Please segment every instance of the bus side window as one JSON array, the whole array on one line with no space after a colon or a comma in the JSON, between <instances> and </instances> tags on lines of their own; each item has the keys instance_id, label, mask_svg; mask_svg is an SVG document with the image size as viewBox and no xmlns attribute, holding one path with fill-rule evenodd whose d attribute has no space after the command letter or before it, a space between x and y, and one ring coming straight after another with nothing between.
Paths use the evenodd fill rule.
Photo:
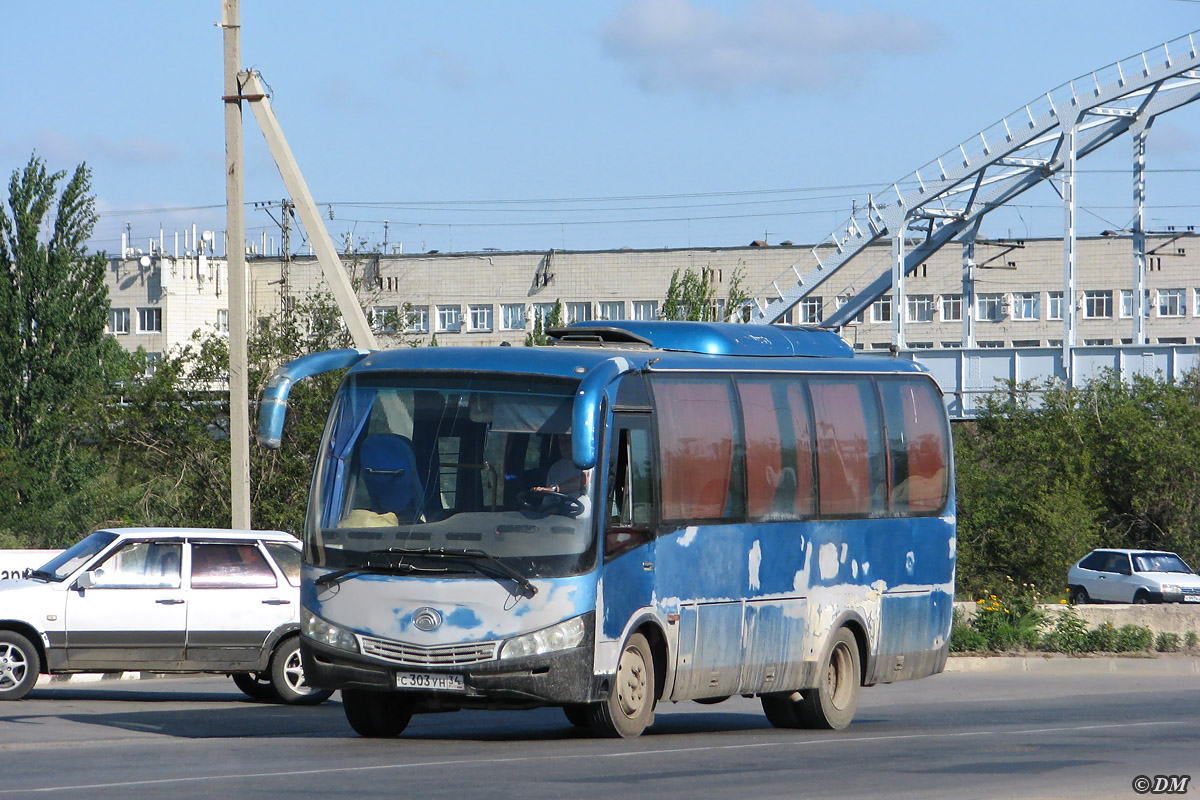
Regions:
<instances>
[{"instance_id":1,"label":"bus side window","mask_svg":"<svg viewBox=\"0 0 1200 800\"><path fill-rule=\"evenodd\" d=\"M653 498L653 474L651 445L648 427L642 423L615 428L613 435L613 451L610 458L609 485L604 543L605 559L611 559L652 539L654 534L655 510Z\"/></svg>"}]
</instances>

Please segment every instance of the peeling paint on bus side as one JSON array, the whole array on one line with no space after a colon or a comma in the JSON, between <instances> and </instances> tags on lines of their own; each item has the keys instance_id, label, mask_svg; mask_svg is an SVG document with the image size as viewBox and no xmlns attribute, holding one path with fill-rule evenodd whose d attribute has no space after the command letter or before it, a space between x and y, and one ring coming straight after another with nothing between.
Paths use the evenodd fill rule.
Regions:
<instances>
[{"instance_id":1,"label":"peeling paint on bus side","mask_svg":"<svg viewBox=\"0 0 1200 800\"><path fill-rule=\"evenodd\" d=\"M944 661L953 597L954 548L945 544L953 523L948 517L903 520L821 521L687 527L624 555L603 567L603 616L596 641L619 647L631 617L652 601L658 620L674 617L680 622L667 636L674 645L668 667L674 687L673 699L801 688L810 685L831 633L849 620L858 626L875 661L867 682L885 682L939 672Z\"/></svg>"}]
</instances>

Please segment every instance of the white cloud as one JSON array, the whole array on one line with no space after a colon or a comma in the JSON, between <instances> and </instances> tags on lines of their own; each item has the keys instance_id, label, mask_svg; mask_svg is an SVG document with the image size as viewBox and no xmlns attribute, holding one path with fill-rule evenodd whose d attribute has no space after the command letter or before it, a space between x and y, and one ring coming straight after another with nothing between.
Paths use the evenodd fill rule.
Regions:
<instances>
[{"instance_id":1,"label":"white cloud","mask_svg":"<svg viewBox=\"0 0 1200 800\"><path fill-rule=\"evenodd\" d=\"M729 14L685 0L633 0L603 27L602 40L606 50L629 67L638 83L650 91L687 90L718 94L766 88L785 93L810 92L841 84L866 71L875 57L908 54L928 49L938 32L910 16L869 10L847 13L821 10L810 0L749 0Z\"/></svg>"}]
</instances>

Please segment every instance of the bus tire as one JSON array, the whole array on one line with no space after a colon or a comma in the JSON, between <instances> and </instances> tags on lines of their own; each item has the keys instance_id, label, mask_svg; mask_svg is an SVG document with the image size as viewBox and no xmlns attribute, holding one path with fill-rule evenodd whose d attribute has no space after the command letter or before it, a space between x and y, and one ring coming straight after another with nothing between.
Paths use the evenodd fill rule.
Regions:
<instances>
[{"instance_id":1,"label":"bus tire","mask_svg":"<svg viewBox=\"0 0 1200 800\"><path fill-rule=\"evenodd\" d=\"M652 724L656 699L655 671L652 651L646 638L641 633L634 633L626 643L620 656L613 686L607 699L593 705L591 709L591 728L597 735L614 738L635 738Z\"/></svg>"},{"instance_id":2,"label":"bus tire","mask_svg":"<svg viewBox=\"0 0 1200 800\"><path fill-rule=\"evenodd\" d=\"M565 716L569 723L578 728L586 728L590 727L591 712L591 707L585 704L567 704L562 707Z\"/></svg>"},{"instance_id":3,"label":"bus tire","mask_svg":"<svg viewBox=\"0 0 1200 800\"><path fill-rule=\"evenodd\" d=\"M397 693L342 689L341 696L344 712L351 727L361 736L369 738L393 738L399 736L410 722L413 712L413 705L411 700Z\"/></svg>"},{"instance_id":4,"label":"bus tire","mask_svg":"<svg viewBox=\"0 0 1200 800\"><path fill-rule=\"evenodd\" d=\"M23 699L35 687L40 671L40 656L38 651L28 638L14 631L0 630L0 701Z\"/></svg>"},{"instance_id":5,"label":"bus tire","mask_svg":"<svg viewBox=\"0 0 1200 800\"><path fill-rule=\"evenodd\" d=\"M763 695L761 701L767 719L775 727L790 728L843 729L849 725L856 711L861 683L860 657L857 642L849 629L841 628L835 633L829 650L818 674L818 686L798 692Z\"/></svg>"}]
</instances>

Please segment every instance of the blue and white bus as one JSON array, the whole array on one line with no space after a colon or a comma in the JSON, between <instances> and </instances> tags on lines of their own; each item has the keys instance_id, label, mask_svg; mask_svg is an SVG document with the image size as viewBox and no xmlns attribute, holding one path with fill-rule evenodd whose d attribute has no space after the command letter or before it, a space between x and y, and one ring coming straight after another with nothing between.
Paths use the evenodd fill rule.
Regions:
<instances>
[{"instance_id":1,"label":"blue and white bus","mask_svg":"<svg viewBox=\"0 0 1200 800\"><path fill-rule=\"evenodd\" d=\"M259 442L278 447L292 382L319 372L349 367L333 402L314 473L304 537L302 651L307 681L318 688L339 689L350 725L364 737L397 736L415 713L473 708L562 707L570 722L605 736L635 737L652 724L657 703L756 695L774 726L843 728L852 721L861 687L940 673L948 653L955 569L955 508L949 425L939 388L921 367L897 358L857 355L834 332L780 326L624 321L582 324L556 330L552 347L408 348L382 352L332 351L302 358L277 370L259 408Z\"/></svg>"}]
</instances>

